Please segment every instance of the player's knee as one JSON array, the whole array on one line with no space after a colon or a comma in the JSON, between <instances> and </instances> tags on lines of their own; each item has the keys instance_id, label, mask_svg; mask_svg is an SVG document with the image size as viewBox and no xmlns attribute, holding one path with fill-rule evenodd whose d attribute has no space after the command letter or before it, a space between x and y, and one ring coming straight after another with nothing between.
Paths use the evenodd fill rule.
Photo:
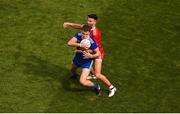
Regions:
<instances>
[{"instance_id":1,"label":"player's knee","mask_svg":"<svg viewBox=\"0 0 180 114\"><path fill-rule=\"evenodd\" d=\"M80 83L83 85L85 85L85 81L87 80L84 79L80 79Z\"/></svg>"}]
</instances>

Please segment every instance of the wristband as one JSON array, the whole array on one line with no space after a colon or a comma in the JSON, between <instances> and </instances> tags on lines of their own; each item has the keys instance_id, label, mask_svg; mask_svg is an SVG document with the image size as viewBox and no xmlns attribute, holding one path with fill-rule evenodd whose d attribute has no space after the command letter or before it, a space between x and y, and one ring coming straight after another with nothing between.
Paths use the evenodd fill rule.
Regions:
<instances>
[{"instance_id":1,"label":"wristband","mask_svg":"<svg viewBox=\"0 0 180 114\"><path fill-rule=\"evenodd\" d=\"M81 45L82 44L78 43L78 47L81 47Z\"/></svg>"}]
</instances>

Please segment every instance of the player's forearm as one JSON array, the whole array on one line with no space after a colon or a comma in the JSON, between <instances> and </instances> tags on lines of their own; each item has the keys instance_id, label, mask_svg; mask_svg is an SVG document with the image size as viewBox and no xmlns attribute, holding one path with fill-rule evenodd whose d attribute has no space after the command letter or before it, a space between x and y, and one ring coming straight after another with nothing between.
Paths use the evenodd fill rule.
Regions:
<instances>
[{"instance_id":1,"label":"player's forearm","mask_svg":"<svg viewBox=\"0 0 180 114\"><path fill-rule=\"evenodd\" d=\"M78 29L82 28L82 25L78 23L74 23L66 22L63 24L64 28L69 28L69 27Z\"/></svg>"},{"instance_id":2,"label":"player's forearm","mask_svg":"<svg viewBox=\"0 0 180 114\"><path fill-rule=\"evenodd\" d=\"M82 28L82 25L77 23L71 23L71 27L73 28L80 29Z\"/></svg>"},{"instance_id":3,"label":"player's forearm","mask_svg":"<svg viewBox=\"0 0 180 114\"><path fill-rule=\"evenodd\" d=\"M83 53L83 51L79 49L76 49L75 52L79 53Z\"/></svg>"},{"instance_id":4,"label":"player's forearm","mask_svg":"<svg viewBox=\"0 0 180 114\"><path fill-rule=\"evenodd\" d=\"M91 54L91 58L95 58L99 56L100 56L100 52L98 51L97 50L95 54Z\"/></svg>"},{"instance_id":5,"label":"player's forearm","mask_svg":"<svg viewBox=\"0 0 180 114\"><path fill-rule=\"evenodd\" d=\"M95 52L93 50L89 49L85 51L92 54Z\"/></svg>"},{"instance_id":6,"label":"player's forearm","mask_svg":"<svg viewBox=\"0 0 180 114\"><path fill-rule=\"evenodd\" d=\"M68 46L75 47L81 47L81 44L80 43L68 42Z\"/></svg>"}]
</instances>

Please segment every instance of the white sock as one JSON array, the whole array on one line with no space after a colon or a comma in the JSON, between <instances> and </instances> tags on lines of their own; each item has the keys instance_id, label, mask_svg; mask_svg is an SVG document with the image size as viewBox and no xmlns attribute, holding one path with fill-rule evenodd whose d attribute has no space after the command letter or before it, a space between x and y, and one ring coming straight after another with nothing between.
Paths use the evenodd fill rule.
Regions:
<instances>
[{"instance_id":1,"label":"white sock","mask_svg":"<svg viewBox=\"0 0 180 114\"><path fill-rule=\"evenodd\" d=\"M109 91L110 90L115 87L112 85L109 87Z\"/></svg>"}]
</instances>

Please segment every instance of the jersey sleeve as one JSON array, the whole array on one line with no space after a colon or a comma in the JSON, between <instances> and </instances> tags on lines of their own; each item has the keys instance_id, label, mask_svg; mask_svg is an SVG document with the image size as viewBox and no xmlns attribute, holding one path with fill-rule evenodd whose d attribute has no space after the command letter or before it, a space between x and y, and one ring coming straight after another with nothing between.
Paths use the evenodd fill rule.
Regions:
<instances>
[{"instance_id":1,"label":"jersey sleeve","mask_svg":"<svg viewBox=\"0 0 180 114\"><path fill-rule=\"evenodd\" d=\"M76 38L78 38L78 34L80 33L77 33L73 36Z\"/></svg>"},{"instance_id":2,"label":"jersey sleeve","mask_svg":"<svg viewBox=\"0 0 180 114\"><path fill-rule=\"evenodd\" d=\"M75 34L74 37L75 38L76 38L79 43L81 40L81 33L79 32Z\"/></svg>"},{"instance_id":3,"label":"jersey sleeve","mask_svg":"<svg viewBox=\"0 0 180 114\"><path fill-rule=\"evenodd\" d=\"M98 47L96 43L94 42L92 42L91 45L90 49L94 50Z\"/></svg>"}]
</instances>

